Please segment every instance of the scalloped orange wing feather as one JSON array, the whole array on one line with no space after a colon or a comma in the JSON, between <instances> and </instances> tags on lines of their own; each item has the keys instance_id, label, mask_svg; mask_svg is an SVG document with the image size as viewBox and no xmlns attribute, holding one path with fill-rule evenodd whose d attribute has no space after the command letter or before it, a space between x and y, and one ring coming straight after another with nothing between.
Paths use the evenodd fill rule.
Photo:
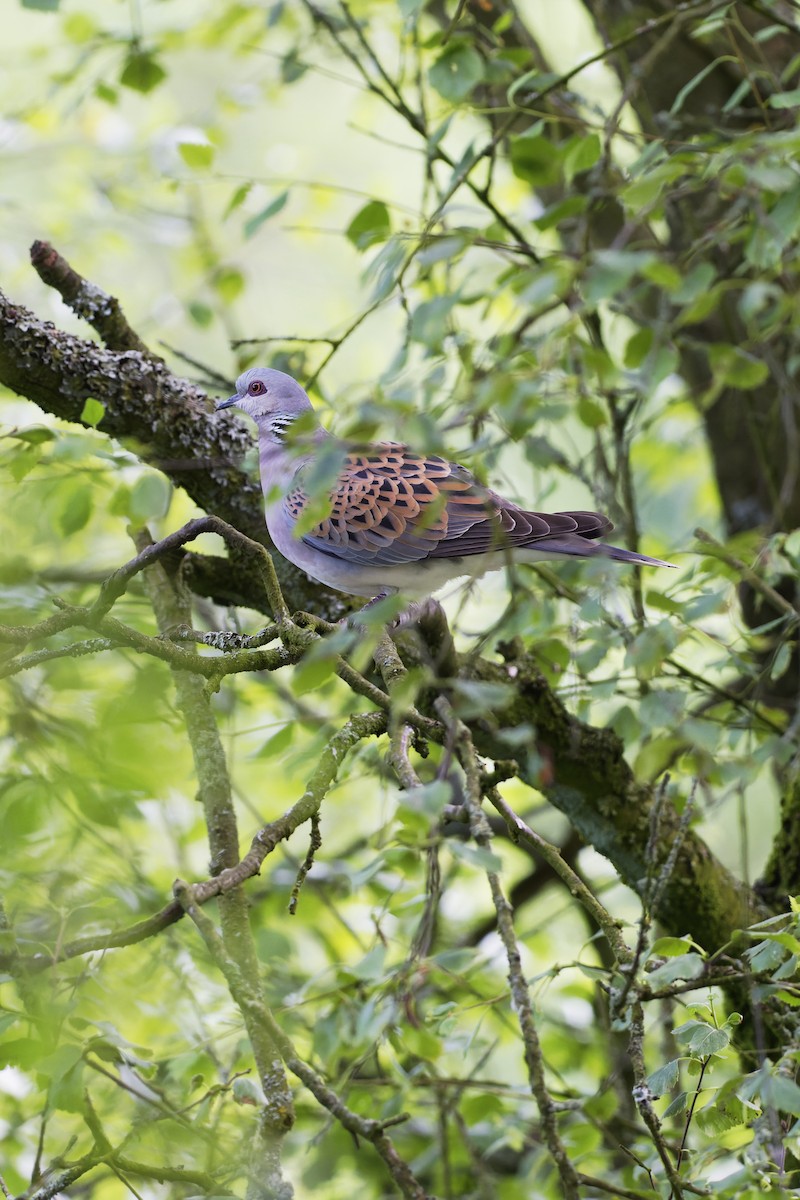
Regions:
<instances>
[{"instance_id":1,"label":"scalloped orange wing feather","mask_svg":"<svg viewBox=\"0 0 800 1200\"><path fill-rule=\"evenodd\" d=\"M546 515L524 511L479 484L465 468L435 455L417 455L401 445L388 443L364 452L350 452L331 494L331 514L302 537L304 542L318 551L354 562L391 565L435 558L468 556L529 545L552 536L576 533L591 540L610 530L612 524L598 514L582 512ZM303 487L301 470L297 485L284 500L288 517L295 522L310 501Z\"/></svg>"}]
</instances>

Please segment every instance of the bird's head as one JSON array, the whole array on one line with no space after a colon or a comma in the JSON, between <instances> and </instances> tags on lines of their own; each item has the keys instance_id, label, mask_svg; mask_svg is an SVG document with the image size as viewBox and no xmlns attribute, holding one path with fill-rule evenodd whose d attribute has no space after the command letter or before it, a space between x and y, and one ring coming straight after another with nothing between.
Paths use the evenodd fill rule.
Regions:
<instances>
[{"instance_id":1,"label":"bird's head","mask_svg":"<svg viewBox=\"0 0 800 1200\"><path fill-rule=\"evenodd\" d=\"M304 389L288 374L272 368L255 367L246 371L237 379L235 395L217 403L216 412L235 405L260 423L270 422L276 417L293 420L302 414L311 410L311 403Z\"/></svg>"}]
</instances>

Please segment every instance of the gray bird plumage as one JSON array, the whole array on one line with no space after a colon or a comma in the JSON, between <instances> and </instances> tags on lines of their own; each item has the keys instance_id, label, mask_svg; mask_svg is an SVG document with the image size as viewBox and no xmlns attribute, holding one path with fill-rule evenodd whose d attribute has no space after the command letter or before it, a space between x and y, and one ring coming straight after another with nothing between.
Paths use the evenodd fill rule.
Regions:
<instances>
[{"instance_id":1,"label":"gray bird plumage","mask_svg":"<svg viewBox=\"0 0 800 1200\"><path fill-rule=\"evenodd\" d=\"M313 578L348 594L372 597L400 592L411 597L428 596L451 579L501 568L511 560L532 561L562 557L601 557L640 565L667 566L671 564L597 541L614 528L602 514L582 511L548 514L528 511L479 484L466 468L437 456L417 454L400 444L382 443L360 450L343 447L317 424L309 398L301 386L287 374L271 368L254 367L238 377L235 394L217 405L217 411L234 405L255 419L259 431L261 484L265 495L267 528L278 551ZM320 485L330 500L319 514ZM293 438L291 428L302 429L301 437Z\"/></svg>"}]
</instances>

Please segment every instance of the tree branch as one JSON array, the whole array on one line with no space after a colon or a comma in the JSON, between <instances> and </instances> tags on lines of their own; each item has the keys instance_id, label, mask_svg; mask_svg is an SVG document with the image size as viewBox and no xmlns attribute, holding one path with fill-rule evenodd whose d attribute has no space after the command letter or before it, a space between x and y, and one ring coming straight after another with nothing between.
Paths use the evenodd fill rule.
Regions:
<instances>
[{"instance_id":1,"label":"tree branch","mask_svg":"<svg viewBox=\"0 0 800 1200\"><path fill-rule=\"evenodd\" d=\"M69 422L79 424L87 397L101 401L106 412L99 424L100 431L122 440L133 439L141 460L161 470L177 486L181 486L203 511L214 513L254 540L269 546L258 482L249 478L238 466L254 441L250 432L237 418L212 414L208 398L197 388L171 372L161 359L142 349L113 350L56 329L0 292L0 383L37 404L41 409ZM277 565L281 586L294 609L310 609L338 620L348 609L341 596L315 584L283 558ZM245 600L254 608L264 602L250 575L233 557L229 566L232 581L227 591L231 603ZM94 286L81 279L58 254L49 247L45 256L61 285L85 296ZM124 341L128 327L120 311L113 318L115 337ZM111 338L100 303L95 319ZM223 600L220 578L215 581L215 599Z\"/></svg>"}]
</instances>

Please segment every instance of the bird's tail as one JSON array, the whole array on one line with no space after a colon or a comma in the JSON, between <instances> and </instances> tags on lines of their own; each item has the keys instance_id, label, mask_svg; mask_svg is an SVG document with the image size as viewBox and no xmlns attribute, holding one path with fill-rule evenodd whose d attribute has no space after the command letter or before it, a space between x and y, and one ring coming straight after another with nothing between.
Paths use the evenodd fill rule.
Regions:
<instances>
[{"instance_id":1,"label":"bird's tail","mask_svg":"<svg viewBox=\"0 0 800 1200\"><path fill-rule=\"evenodd\" d=\"M585 558L598 557L608 558L614 561L656 567L676 568L675 564L601 542L591 541L583 537L567 535L555 538L541 538L529 549L533 551L532 557L548 558L562 555Z\"/></svg>"},{"instance_id":2,"label":"bird's tail","mask_svg":"<svg viewBox=\"0 0 800 1200\"><path fill-rule=\"evenodd\" d=\"M677 565L667 561L648 556L619 547L612 546L601 543L594 548L615 561L658 567L664 567L676 569Z\"/></svg>"}]
</instances>

